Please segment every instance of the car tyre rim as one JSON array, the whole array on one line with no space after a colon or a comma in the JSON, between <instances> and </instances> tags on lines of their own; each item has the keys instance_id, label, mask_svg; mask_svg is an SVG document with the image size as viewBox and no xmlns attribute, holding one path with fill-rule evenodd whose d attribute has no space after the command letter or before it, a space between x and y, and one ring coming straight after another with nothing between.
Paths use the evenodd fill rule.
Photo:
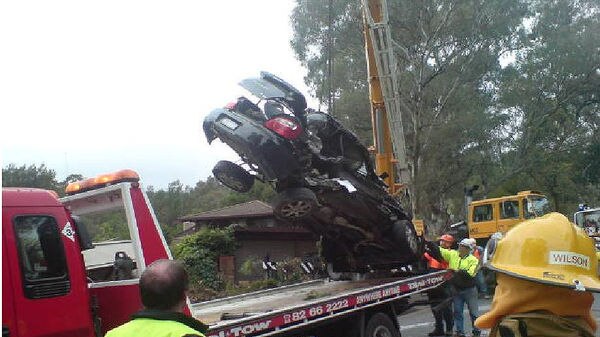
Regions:
<instances>
[{"instance_id":1,"label":"car tyre rim","mask_svg":"<svg viewBox=\"0 0 600 337\"><path fill-rule=\"evenodd\" d=\"M310 213L313 207L311 203L307 201L301 200L288 203L282 206L280 212L284 217L289 218L300 218Z\"/></svg>"},{"instance_id":2,"label":"car tyre rim","mask_svg":"<svg viewBox=\"0 0 600 337\"><path fill-rule=\"evenodd\" d=\"M393 336L391 332L387 327L383 326L379 326L374 329L372 337L391 337Z\"/></svg>"}]
</instances>

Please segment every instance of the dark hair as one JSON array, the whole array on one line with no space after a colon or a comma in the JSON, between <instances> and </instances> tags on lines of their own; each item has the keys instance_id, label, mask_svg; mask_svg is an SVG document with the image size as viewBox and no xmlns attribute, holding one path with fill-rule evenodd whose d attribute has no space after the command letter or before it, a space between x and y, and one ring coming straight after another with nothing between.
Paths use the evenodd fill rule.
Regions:
<instances>
[{"instance_id":1,"label":"dark hair","mask_svg":"<svg viewBox=\"0 0 600 337\"><path fill-rule=\"evenodd\" d=\"M188 288L188 275L184 267L180 262L172 260L161 259L154 262L143 272L140 278L139 284L142 302L145 308L149 309L168 310L172 309L186 297L185 292Z\"/></svg>"}]
</instances>

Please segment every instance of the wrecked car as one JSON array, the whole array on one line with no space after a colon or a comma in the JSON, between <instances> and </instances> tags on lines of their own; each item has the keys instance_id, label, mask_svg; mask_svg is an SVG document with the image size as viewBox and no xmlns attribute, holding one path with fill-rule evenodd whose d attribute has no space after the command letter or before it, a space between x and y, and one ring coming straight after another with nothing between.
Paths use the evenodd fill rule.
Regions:
<instances>
[{"instance_id":1,"label":"wrecked car","mask_svg":"<svg viewBox=\"0 0 600 337\"><path fill-rule=\"evenodd\" d=\"M238 192L248 192L256 179L270 183L278 194L272 204L276 216L282 220L299 224L321 237L321 253L327 263L329 272L363 272L411 267L421 259L424 244L416 233L409 214L403 210L398 201L387 193L386 185L375 172L368 150L353 133L328 114L307 108L306 99L297 89L273 74L261 72L259 77L242 80L239 84L257 98L257 103L243 96L221 108L213 110L204 120L203 128L209 144L217 138L232 148L240 157L240 164L221 160L214 167L213 174L222 184Z\"/></svg>"}]
</instances>

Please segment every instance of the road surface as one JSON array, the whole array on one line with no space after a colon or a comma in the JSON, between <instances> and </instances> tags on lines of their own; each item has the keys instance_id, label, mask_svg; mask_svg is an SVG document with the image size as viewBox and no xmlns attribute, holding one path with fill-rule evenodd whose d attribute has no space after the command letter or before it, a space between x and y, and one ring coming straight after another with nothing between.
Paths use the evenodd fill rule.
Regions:
<instances>
[{"instance_id":1,"label":"road surface","mask_svg":"<svg viewBox=\"0 0 600 337\"><path fill-rule=\"evenodd\" d=\"M430 308L427 306L417 306L402 315L398 317L401 328L401 333L402 337L426 337L429 332L433 331L434 327L434 320ZM594 294L595 300L592 310L597 321L600 322L600 294ZM491 304L491 300L480 299L479 302L480 313L483 313L489 310ZM470 336L471 327L471 323L465 306L464 316L465 314L465 332ZM487 336L487 331L483 331L482 336ZM597 331L595 336L600 337L600 331Z\"/></svg>"}]
</instances>

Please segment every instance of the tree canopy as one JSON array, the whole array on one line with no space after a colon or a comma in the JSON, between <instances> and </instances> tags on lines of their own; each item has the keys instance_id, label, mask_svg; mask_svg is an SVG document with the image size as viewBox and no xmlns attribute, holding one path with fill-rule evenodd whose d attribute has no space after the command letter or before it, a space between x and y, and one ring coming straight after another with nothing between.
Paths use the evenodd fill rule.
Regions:
<instances>
[{"instance_id":1,"label":"tree canopy","mask_svg":"<svg viewBox=\"0 0 600 337\"><path fill-rule=\"evenodd\" d=\"M505 195L528 189L540 190L551 197L555 209L566 214L572 213L578 203L598 204L600 200L598 181L599 98L600 92L600 3L596 1L542 1L524 0L460 1L439 0L413 1L388 1L390 24L400 71L399 91L410 167L417 215L431 223L443 224L464 217L464 189L474 184L481 185L478 198ZM290 43L298 58L309 70L305 80L322 103L330 96L335 100L330 112L360 135L368 146L372 142L362 15L359 0L324 1L298 1L291 17L294 33ZM327 70L332 63L333 73Z\"/></svg>"},{"instance_id":2,"label":"tree canopy","mask_svg":"<svg viewBox=\"0 0 600 337\"><path fill-rule=\"evenodd\" d=\"M400 73L399 87L416 215L430 224L442 225L464 218L464 190L473 184L481 185L475 198L492 197L513 194L521 190L539 190L549 196L556 210L570 215L579 203L600 206L600 33L600 4L599 0L557 1L525 0L454 1L448 0L388 1L390 22ZM306 82L320 103L329 105L329 112L360 136L367 146L372 144L372 134L361 3L357 0L297 0L291 18L293 32L290 42L297 58L307 69ZM194 186L185 186L179 181L172 182L166 189L148 188L148 194L158 217L168 236L172 236L179 216L256 199L269 201L274 193L268 185L257 182L251 191L245 194L233 193L210 177ZM48 188L62 194L67 183L84 177L75 173L62 181L57 180L55 171L43 165L20 166L11 163L2 170L2 185ZM119 235L117 230L106 227L104 236Z\"/></svg>"}]
</instances>

